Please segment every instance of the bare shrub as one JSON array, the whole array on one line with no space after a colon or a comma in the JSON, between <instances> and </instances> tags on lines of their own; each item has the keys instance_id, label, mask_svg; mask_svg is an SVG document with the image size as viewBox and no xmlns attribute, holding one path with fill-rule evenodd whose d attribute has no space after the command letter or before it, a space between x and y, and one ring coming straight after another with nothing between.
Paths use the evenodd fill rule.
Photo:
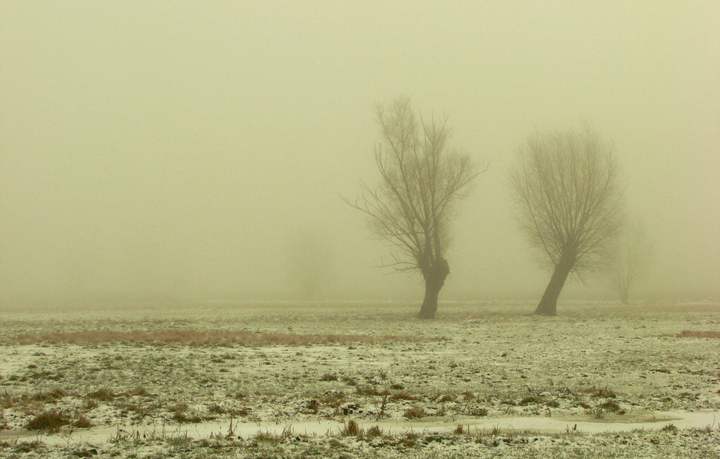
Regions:
<instances>
[{"instance_id":1,"label":"bare shrub","mask_svg":"<svg viewBox=\"0 0 720 459\"><path fill-rule=\"evenodd\" d=\"M409 431L411 432L406 433L404 437L401 441L401 444L407 448L411 448L415 446L416 446L417 442L421 435L413 431Z\"/></svg>"},{"instance_id":2,"label":"bare shrub","mask_svg":"<svg viewBox=\"0 0 720 459\"><path fill-rule=\"evenodd\" d=\"M256 441L263 442L278 442L280 441L279 436L271 432L266 430L267 431L258 431L255 435L254 437Z\"/></svg>"},{"instance_id":3,"label":"bare shrub","mask_svg":"<svg viewBox=\"0 0 720 459\"><path fill-rule=\"evenodd\" d=\"M609 400L598 406L601 408L606 411L614 413L624 414L624 412L619 405L615 400Z\"/></svg>"},{"instance_id":4,"label":"bare shrub","mask_svg":"<svg viewBox=\"0 0 720 459\"><path fill-rule=\"evenodd\" d=\"M98 408L99 404L97 400L91 399L86 399L84 405L83 405L86 410L91 410L93 409Z\"/></svg>"},{"instance_id":5,"label":"bare shrub","mask_svg":"<svg viewBox=\"0 0 720 459\"><path fill-rule=\"evenodd\" d=\"M417 419L424 418L426 414L424 408L416 406L415 406L403 412L403 417L404 417L409 420L412 419Z\"/></svg>"},{"instance_id":6,"label":"bare shrub","mask_svg":"<svg viewBox=\"0 0 720 459\"><path fill-rule=\"evenodd\" d=\"M340 431L340 435L344 437L352 436L357 437L363 437L363 429L358 425L356 421L350 420L344 423L343 427Z\"/></svg>"},{"instance_id":7,"label":"bare shrub","mask_svg":"<svg viewBox=\"0 0 720 459\"><path fill-rule=\"evenodd\" d=\"M343 382L350 386L357 386L357 382L355 379L355 378L348 376L344 376L341 378Z\"/></svg>"},{"instance_id":8,"label":"bare shrub","mask_svg":"<svg viewBox=\"0 0 720 459\"><path fill-rule=\"evenodd\" d=\"M290 437L294 436L294 432L290 426L286 426L280 434L273 433L268 430L264 431L258 431L254 437L256 441L263 442L277 443L281 442Z\"/></svg>"},{"instance_id":9,"label":"bare shrub","mask_svg":"<svg viewBox=\"0 0 720 459\"><path fill-rule=\"evenodd\" d=\"M395 401L402 400L418 400L418 397L412 395L405 391L400 391L392 394L390 398Z\"/></svg>"},{"instance_id":10,"label":"bare shrub","mask_svg":"<svg viewBox=\"0 0 720 459\"><path fill-rule=\"evenodd\" d=\"M673 423L670 423L661 428L661 432L675 433L679 430L678 429Z\"/></svg>"},{"instance_id":11,"label":"bare shrub","mask_svg":"<svg viewBox=\"0 0 720 459\"><path fill-rule=\"evenodd\" d=\"M320 403L316 400L315 399L311 399L306 403L305 408L311 412L311 413L316 414L318 413L320 407Z\"/></svg>"},{"instance_id":12,"label":"bare shrub","mask_svg":"<svg viewBox=\"0 0 720 459\"><path fill-rule=\"evenodd\" d=\"M7 388L4 392L0 397L0 408L5 409L14 407L13 406L13 397L7 392Z\"/></svg>"},{"instance_id":13,"label":"bare shrub","mask_svg":"<svg viewBox=\"0 0 720 459\"><path fill-rule=\"evenodd\" d=\"M46 411L38 415L34 418L26 425L26 429L31 430L45 430L51 433L58 432L62 426L72 424L71 420L61 413L55 410L49 410L51 411Z\"/></svg>"},{"instance_id":14,"label":"bare shrub","mask_svg":"<svg viewBox=\"0 0 720 459\"><path fill-rule=\"evenodd\" d=\"M383 430L378 425L374 425L369 428L365 431L365 438L371 439L373 438L380 437L384 435Z\"/></svg>"},{"instance_id":15,"label":"bare shrub","mask_svg":"<svg viewBox=\"0 0 720 459\"><path fill-rule=\"evenodd\" d=\"M324 394L318 398L319 402L328 406L332 408L338 408L345 401L345 397L343 393L334 392Z\"/></svg>"},{"instance_id":16,"label":"bare shrub","mask_svg":"<svg viewBox=\"0 0 720 459\"><path fill-rule=\"evenodd\" d=\"M214 414L223 414L227 413L228 410L223 407L215 403L209 406L208 407L208 412Z\"/></svg>"},{"instance_id":17,"label":"bare shrub","mask_svg":"<svg viewBox=\"0 0 720 459\"><path fill-rule=\"evenodd\" d=\"M474 406L472 407L468 407L465 411L467 415L477 417L484 417L488 415L488 410L484 408Z\"/></svg>"},{"instance_id":18,"label":"bare shrub","mask_svg":"<svg viewBox=\"0 0 720 459\"><path fill-rule=\"evenodd\" d=\"M22 442L14 444L14 451L18 452L27 453L41 449L46 445L40 440L35 440L31 442Z\"/></svg>"},{"instance_id":19,"label":"bare shrub","mask_svg":"<svg viewBox=\"0 0 720 459\"><path fill-rule=\"evenodd\" d=\"M94 424L86 417L82 414L80 414L77 419L73 424L75 427L80 428L89 428L94 426Z\"/></svg>"},{"instance_id":20,"label":"bare shrub","mask_svg":"<svg viewBox=\"0 0 720 459\"><path fill-rule=\"evenodd\" d=\"M68 395L66 391L60 388L55 389L55 390L47 392L41 392L34 394L31 398L36 401L47 402L54 402L57 400L59 400Z\"/></svg>"},{"instance_id":21,"label":"bare shrub","mask_svg":"<svg viewBox=\"0 0 720 459\"><path fill-rule=\"evenodd\" d=\"M520 406L526 406L532 404L539 404L544 402L544 398L542 396L536 395L531 395L522 399L518 404Z\"/></svg>"},{"instance_id":22,"label":"bare shrub","mask_svg":"<svg viewBox=\"0 0 720 459\"><path fill-rule=\"evenodd\" d=\"M180 410L175 410L172 417L173 420L179 423L192 423L194 424L202 422L204 420L200 416L196 415L191 415L189 416Z\"/></svg>"}]
</instances>

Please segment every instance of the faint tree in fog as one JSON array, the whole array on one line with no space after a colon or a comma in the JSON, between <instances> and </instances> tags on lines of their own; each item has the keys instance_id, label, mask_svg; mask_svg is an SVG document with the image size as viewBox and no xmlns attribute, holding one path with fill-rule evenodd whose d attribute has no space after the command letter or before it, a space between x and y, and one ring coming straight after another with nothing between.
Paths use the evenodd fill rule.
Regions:
<instances>
[{"instance_id":1,"label":"faint tree in fog","mask_svg":"<svg viewBox=\"0 0 720 459\"><path fill-rule=\"evenodd\" d=\"M583 131L556 132L532 135L518 153L517 163L511 172L510 179L516 202L519 207L519 221L534 247L538 248L553 270L551 279L534 314L555 315L557 300L570 272L579 274L601 268L612 251L612 244L621 227L622 205L623 199L617 162L610 146L605 144L593 130L586 126Z\"/></svg>"},{"instance_id":2,"label":"faint tree in fog","mask_svg":"<svg viewBox=\"0 0 720 459\"><path fill-rule=\"evenodd\" d=\"M623 304L629 304L629 292L631 288L639 279L647 274L651 265L654 246L649 240L643 225L638 220L629 220L623 227L614 247L613 256L609 265L608 277L612 287L618 293Z\"/></svg>"},{"instance_id":3,"label":"faint tree in fog","mask_svg":"<svg viewBox=\"0 0 720 459\"><path fill-rule=\"evenodd\" d=\"M291 237L288 246L289 275L301 294L303 299L313 299L320 293L329 276L331 269L331 253L328 243L318 234L307 231L301 231Z\"/></svg>"},{"instance_id":4,"label":"faint tree in fog","mask_svg":"<svg viewBox=\"0 0 720 459\"><path fill-rule=\"evenodd\" d=\"M416 117L408 98L398 98L387 107L378 104L376 112L383 141L374 147L375 162L380 173L380 183L373 188L361 181L362 195L351 206L365 213L372 231L381 239L390 242L396 249L392 254L394 262L389 265L400 271L420 271L424 277L425 295L418 318L433 318L437 308L438 295L450 271L446 256L451 240L450 222L455 215L457 201L468 195L470 182L484 170L468 156L448 147L447 142L450 135L446 117L439 119L423 120L421 116Z\"/></svg>"}]
</instances>

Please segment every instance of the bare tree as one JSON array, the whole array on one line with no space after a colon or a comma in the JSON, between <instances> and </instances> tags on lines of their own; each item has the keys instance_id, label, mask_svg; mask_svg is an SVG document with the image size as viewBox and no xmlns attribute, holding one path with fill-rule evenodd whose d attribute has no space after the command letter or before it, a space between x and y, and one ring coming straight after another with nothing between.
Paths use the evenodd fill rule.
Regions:
<instances>
[{"instance_id":1,"label":"bare tree","mask_svg":"<svg viewBox=\"0 0 720 459\"><path fill-rule=\"evenodd\" d=\"M425 285L425 296L418 318L434 318L440 291L450 271L446 256L451 240L450 224L455 214L457 200L468 195L470 182L484 170L467 155L448 148L447 141L450 135L446 118L427 121L415 116L408 98L397 98L388 108L378 104L376 111L383 142L374 147L375 160L381 177L379 185L373 188L361 181L362 195L351 206L365 213L372 231L381 239L390 242L394 247L392 267L399 271L421 271Z\"/></svg>"},{"instance_id":2,"label":"bare tree","mask_svg":"<svg viewBox=\"0 0 720 459\"><path fill-rule=\"evenodd\" d=\"M587 125L583 131L556 132L531 136L518 153L518 161L510 176L510 180L519 209L519 220L521 227L529 237L531 244L538 249L553 270L551 279L535 311L538 315L556 315L557 300L570 273L580 274L600 268L611 252L611 244L621 227L622 201L622 192L619 182L619 170L611 148L602 142L599 136Z\"/></svg>"},{"instance_id":3,"label":"bare tree","mask_svg":"<svg viewBox=\"0 0 720 459\"><path fill-rule=\"evenodd\" d=\"M652 261L654 248L647 235L641 222L637 220L629 220L623 227L620 235L617 240L608 271L608 279L612 287L617 291L623 304L629 304L629 292L631 288L637 281L648 273Z\"/></svg>"},{"instance_id":4,"label":"bare tree","mask_svg":"<svg viewBox=\"0 0 720 459\"><path fill-rule=\"evenodd\" d=\"M323 285L326 284L332 269L332 259L330 245L319 233L308 231L297 231L289 240L287 250L289 274L293 283L305 300L314 299L323 289Z\"/></svg>"}]
</instances>

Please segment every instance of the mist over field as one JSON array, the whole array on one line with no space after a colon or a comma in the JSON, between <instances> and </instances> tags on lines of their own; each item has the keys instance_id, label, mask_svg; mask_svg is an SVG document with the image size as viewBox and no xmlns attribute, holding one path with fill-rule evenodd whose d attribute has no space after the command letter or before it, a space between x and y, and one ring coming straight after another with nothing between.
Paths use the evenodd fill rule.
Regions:
<instances>
[{"instance_id":1,"label":"mist over field","mask_svg":"<svg viewBox=\"0 0 720 459\"><path fill-rule=\"evenodd\" d=\"M517 225L507 176L518 149L534 132L572 129L587 121L614 149L623 172L629 216L641 220L655 249L652 267L632 295L636 300L720 298L720 19L720 2L678 2L356 2L32 2L7 0L0 3L0 301L5 305L34 301L160 298L194 301L284 299L422 299L422 276L395 275L377 266L389 260L389 246L372 238L362 214L345 204L360 192L360 179L371 185L380 180L371 148L380 139L374 106L404 95L427 117L448 114L452 145L488 167L460 206L448 259L451 272L439 300L539 299L549 277ZM561 298L616 298L600 280L589 275L586 286L574 280Z\"/></svg>"}]
</instances>

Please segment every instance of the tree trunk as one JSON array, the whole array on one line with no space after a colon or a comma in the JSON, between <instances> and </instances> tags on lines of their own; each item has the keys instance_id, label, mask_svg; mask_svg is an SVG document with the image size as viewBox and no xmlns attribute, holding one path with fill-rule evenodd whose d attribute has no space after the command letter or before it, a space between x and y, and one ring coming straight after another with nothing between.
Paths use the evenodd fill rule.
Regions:
<instances>
[{"instance_id":1,"label":"tree trunk","mask_svg":"<svg viewBox=\"0 0 720 459\"><path fill-rule=\"evenodd\" d=\"M620 293L621 301L623 305L628 305L629 303L629 288L626 286L624 286L620 288Z\"/></svg>"},{"instance_id":2,"label":"tree trunk","mask_svg":"<svg viewBox=\"0 0 720 459\"><path fill-rule=\"evenodd\" d=\"M550 281L534 313L536 315L556 316L556 304L563 287L572 268L572 265L561 261L555 268Z\"/></svg>"},{"instance_id":3,"label":"tree trunk","mask_svg":"<svg viewBox=\"0 0 720 459\"><path fill-rule=\"evenodd\" d=\"M434 319L437 308L439 293L444 284L446 278L449 273L449 267L446 260L440 259L423 273L425 281L425 297L419 313L417 317L421 319Z\"/></svg>"}]
</instances>

